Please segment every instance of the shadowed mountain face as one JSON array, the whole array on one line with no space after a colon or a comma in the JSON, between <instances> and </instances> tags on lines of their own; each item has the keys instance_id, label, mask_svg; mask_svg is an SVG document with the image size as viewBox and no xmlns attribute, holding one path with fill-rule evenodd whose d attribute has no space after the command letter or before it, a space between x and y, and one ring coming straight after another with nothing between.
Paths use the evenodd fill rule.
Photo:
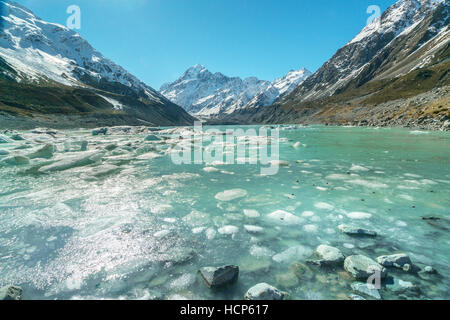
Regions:
<instances>
[{"instance_id":1,"label":"shadowed mountain face","mask_svg":"<svg viewBox=\"0 0 450 320\"><path fill-rule=\"evenodd\" d=\"M374 125L393 124L405 124L392 121L409 117L412 122L425 118L434 118L441 122L449 118L448 88L450 84L449 75L449 4L445 1L419 0L401 0L385 11L381 18L364 28L361 33L341 49L315 73L289 94L284 97L270 109L261 109L256 113L241 115L239 121L262 122L320 122L357 124L362 121L368 123L372 121ZM419 99L413 99L418 95L426 95Z\"/></svg>"},{"instance_id":2,"label":"shadowed mountain face","mask_svg":"<svg viewBox=\"0 0 450 320\"><path fill-rule=\"evenodd\" d=\"M0 1L0 111L11 116L39 117L43 115L58 115L84 117L89 115L93 120L98 114L99 124L108 125L110 121L115 124L185 125L193 122L194 118L187 114L184 110L167 99L124 69L102 55L77 33L61 25L46 22L37 17L28 9L16 3Z\"/></svg>"}]
</instances>

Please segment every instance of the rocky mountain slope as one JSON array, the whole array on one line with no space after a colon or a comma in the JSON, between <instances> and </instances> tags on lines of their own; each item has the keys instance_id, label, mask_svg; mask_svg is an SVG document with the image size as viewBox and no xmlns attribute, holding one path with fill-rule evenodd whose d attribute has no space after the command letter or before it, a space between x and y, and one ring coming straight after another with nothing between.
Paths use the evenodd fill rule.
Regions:
<instances>
[{"instance_id":1,"label":"rocky mountain slope","mask_svg":"<svg viewBox=\"0 0 450 320\"><path fill-rule=\"evenodd\" d=\"M22 5L12 2L0 1L0 111L7 115L41 118L46 115L68 115L81 118L98 114L100 121L108 125L108 121L131 124L178 125L192 123L194 119L181 108L173 103L118 65L106 58L77 33L63 26L43 21Z\"/></svg>"},{"instance_id":2,"label":"rocky mountain slope","mask_svg":"<svg viewBox=\"0 0 450 320\"><path fill-rule=\"evenodd\" d=\"M449 40L449 2L441 0L400 0L384 12L382 16L363 29L361 33L341 49L315 73L271 108L235 118L240 121L247 120L251 122L318 122L356 124L361 122L382 125L416 125L421 118L432 118L443 125L449 116L449 97L447 88L450 84L449 67ZM374 107L380 112L367 119L360 113L350 111L365 107L367 116ZM423 99L423 103L410 98L428 93L437 100ZM390 106L408 105L414 101L414 106L403 108L401 112ZM382 103L385 107L382 112L379 108Z\"/></svg>"},{"instance_id":3,"label":"rocky mountain slope","mask_svg":"<svg viewBox=\"0 0 450 320\"><path fill-rule=\"evenodd\" d=\"M272 82L260 80L254 77L243 79L236 77L228 77L218 72L213 74L202 65L197 65L190 68L175 82L166 84L161 87L160 92L171 101L180 105L189 112L197 116L208 118L226 118L227 115L248 108L257 108L270 105L278 99L291 91L311 74L308 70L304 69L289 72L287 75Z\"/></svg>"}]
</instances>

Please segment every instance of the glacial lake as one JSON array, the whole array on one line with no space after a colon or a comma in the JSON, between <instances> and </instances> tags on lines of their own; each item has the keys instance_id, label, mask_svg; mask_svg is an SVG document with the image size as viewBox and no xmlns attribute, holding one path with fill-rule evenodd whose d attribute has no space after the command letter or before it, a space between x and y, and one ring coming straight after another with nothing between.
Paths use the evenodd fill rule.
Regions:
<instances>
[{"instance_id":1,"label":"glacial lake","mask_svg":"<svg viewBox=\"0 0 450 320\"><path fill-rule=\"evenodd\" d=\"M290 299L347 299L353 292L351 285L354 281L342 266L325 268L307 264L316 246L326 244L339 248L345 256L362 254L375 260L378 256L405 252L417 267L433 266L439 274L425 276L388 267L389 276L414 284L414 290L402 292L383 286L380 291L382 299L450 299L450 133L417 131L406 129L309 126L280 126L279 138L271 144L279 144L281 165L276 175L261 175L261 164L174 164L171 157L175 143L191 144L191 139L183 139L190 128L166 128L153 132L145 128L108 128L106 134L93 135L91 130L56 131L44 129L2 133L0 147L0 286L14 284L23 287L23 299L241 299L249 288L261 282L268 283L289 294ZM210 290L196 272L200 267L230 265L240 266L239 279L235 284L220 290ZM340 224L354 225L378 232L376 237L352 237L337 230ZM235 145L250 143L253 137L237 139ZM221 130L234 129L228 127L214 127ZM440 218L426 221L421 217Z\"/></svg>"}]
</instances>

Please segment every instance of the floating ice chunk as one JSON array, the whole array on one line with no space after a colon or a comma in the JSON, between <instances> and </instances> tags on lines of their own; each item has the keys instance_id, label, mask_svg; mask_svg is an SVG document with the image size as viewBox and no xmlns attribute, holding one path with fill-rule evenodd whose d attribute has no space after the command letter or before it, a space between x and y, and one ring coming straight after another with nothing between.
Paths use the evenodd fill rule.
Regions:
<instances>
[{"instance_id":1,"label":"floating ice chunk","mask_svg":"<svg viewBox=\"0 0 450 320\"><path fill-rule=\"evenodd\" d=\"M264 230L264 228L258 226L250 225L244 225L244 227L248 233L254 234L258 234L263 232Z\"/></svg>"},{"instance_id":2,"label":"floating ice chunk","mask_svg":"<svg viewBox=\"0 0 450 320\"><path fill-rule=\"evenodd\" d=\"M272 221L280 224L293 225L302 223L303 221L301 218L294 215L288 212L282 210L278 210L276 211L271 213L267 215L267 218Z\"/></svg>"},{"instance_id":3,"label":"floating ice chunk","mask_svg":"<svg viewBox=\"0 0 450 320\"><path fill-rule=\"evenodd\" d=\"M100 166L92 168L89 172L88 174L91 176L96 177L96 178L112 174L120 170L120 167L113 165L109 164L105 164Z\"/></svg>"},{"instance_id":4,"label":"floating ice chunk","mask_svg":"<svg viewBox=\"0 0 450 320\"><path fill-rule=\"evenodd\" d=\"M318 227L316 225L308 224L310 225L305 225L304 228L305 231L311 233L316 233L318 231Z\"/></svg>"},{"instance_id":5,"label":"floating ice chunk","mask_svg":"<svg viewBox=\"0 0 450 320\"><path fill-rule=\"evenodd\" d=\"M171 230L163 230L156 232L154 235L155 238L160 239L165 237L172 233Z\"/></svg>"},{"instance_id":6,"label":"floating ice chunk","mask_svg":"<svg viewBox=\"0 0 450 320\"><path fill-rule=\"evenodd\" d=\"M360 212L350 212L352 213L348 213L347 216L352 219L368 219L372 217L372 215L368 213Z\"/></svg>"},{"instance_id":7,"label":"floating ice chunk","mask_svg":"<svg viewBox=\"0 0 450 320\"><path fill-rule=\"evenodd\" d=\"M40 158L44 158L48 159L53 157L53 153L55 152L55 146L51 144L46 144L45 146L41 147L33 152L27 154L27 157L31 159Z\"/></svg>"},{"instance_id":8,"label":"floating ice chunk","mask_svg":"<svg viewBox=\"0 0 450 320\"><path fill-rule=\"evenodd\" d=\"M323 202L317 202L319 203L315 203L314 206L315 207L319 209L328 210L333 210L334 208L334 206L330 204Z\"/></svg>"},{"instance_id":9,"label":"floating ice chunk","mask_svg":"<svg viewBox=\"0 0 450 320\"><path fill-rule=\"evenodd\" d=\"M223 201L231 201L239 198L246 197L248 193L247 192L246 190L240 189L231 189L233 190L228 190L221 192L220 192L214 197L218 200Z\"/></svg>"},{"instance_id":10,"label":"floating ice chunk","mask_svg":"<svg viewBox=\"0 0 450 320\"><path fill-rule=\"evenodd\" d=\"M416 174L406 173L405 172L404 176L414 178L421 178L422 176Z\"/></svg>"},{"instance_id":11,"label":"floating ice chunk","mask_svg":"<svg viewBox=\"0 0 450 320\"><path fill-rule=\"evenodd\" d=\"M210 221L210 217L208 214L194 210L189 214L182 218L182 220L186 223L192 227L198 227L207 225Z\"/></svg>"},{"instance_id":12,"label":"floating ice chunk","mask_svg":"<svg viewBox=\"0 0 450 320\"><path fill-rule=\"evenodd\" d=\"M212 167L205 167L204 166L203 171L208 172L218 172L219 170L219 169Z\"/></svg>"},{"instance_id":13,"label":"floating ice chunk","mask_svg":"<svg viewBox=\"0 0 450 320\"><path fill-rule=\"evenodd\" d=\"M304 211L302 214L303 217L310 217L314 215L314 212L310 211Z\"/></svg>"},{"instance_id":14,"label":"floating ice chunk","mask_svg":"<svg viewBox=\"0 0 450 320\"><path fill-rule=\"evenodd\" d=\"M255 245L250 248L250 253L252 256L259 257L270 257L274 255L274 252L268 248Z\"/></svg>"},{"instance_id":15,"label":"floating ice chunk","mask_svg":"<svg viewBox=\"0 0 450 320\"><path fill-rule=\"evenodd\" d=\"M387 185L383 183L369 181L361 179L357 179L353 180L350 180L348 181L349 183L358 185L370 188L379 189L384 188L388 188L388 185Z\"/></svg>"},{"instance_id":16,"label":"floating ice chunk","mask_svg":"<svg viewBox=\"0 0 450 320\"><path fill-rule=\"evenodd\" d=\"M192 231L193 234L199 234L203 232L206 228L207 227L196 227L198 228L193 228Z\"/></svg>"},{"instance_id":17,"label":"floating ice chunk","mask_svg":"<svg viewBox=\"0 0 450 320\"><path fill-rule=\"evenodd\" d=\"M272 259L276 262L281 263L290 263L296 261L300 261L304 260L312 254L313 250L310 248L301 245L297 245L297 246L290 247L290 248L278 254L274 255Z\"/></svg>"},{"instance_id":18,"label":"floating ice chunk","mask_svg":"<svg viewBox=\"0 0 450 320\"><path fill-rule=\"evenodd\" d=\"M396 225L400 227L406 227L407 225L407 223L403 221L399 220L395 222Z\"/></svg>"},{"instance_id":19,"label":"floating ice chunk","mask_svg":"<svg viewBox=\"0 0 450 320\"><path fill-rule=\"evenodd\" d=\"M320 191L327 191L328 189L324 187L317 186L316 189Z\"/></svg>"},{"instance_id":20,"label":"floating ice chunk","mask_svg":"<svg viewBox=\"0 0 450 320\"><path fill-rule=\"evenodd\" d=\"M292 146L296 149L297 149L303 146L304 146L301 142L297 142Z\"/></svg>"},{"instance_id":21,"label":"floating ice chunk","mask_svg":"<svg viewBox=\"0 0 450 320\"><path fill-rule=\"evenodd\" d=\"M398 197L408 201L414 201L414 198L411 196L404 194L399 195Z\"/></svg>"},{"instance_id":22,"label":"floating ice chunk","mask_svg":"<svg viewBox=\"0 0 450 320\"><path fill-rule=\"evenodd\" d=\"M29 164L30 160L29 158L24 156L18 155L13 155L3 159L0 163L2 163L8 165L25 165Z\"/></svg>"},{"instance_id":23,"label":"floating ice chunk","mask_svg":"<svg viewBox=\"0 0 450 320\"><path fill-rule=\"evenodd\" d=\"M216 235L216 231L212 228L208 228L205 232L205 234L208 240L210 240L214 239Z\"/></svg>"},{"instance_id":24,"label":"floating ice chunk","mask_svg":"<svg viewBox=\"0 0 450 320\"><path fill-rule=\"evenodd\" d=\"M239 232L239 228L235 226L227 225L229 226L225 226L218 229L218 231L220 234L229 235L235 234Z\"/></svg>"},{"instance_id":25,"label":"floating ice chunk","mask_svg":"<svg viewBox=\"0 0 450 320\"><path fill-rule=\"evenodd\" d=\"M327 176L324 178L331 180L345 180L349 178L348 175L342 174L331 174Z\"/></svg>"},{"instance_id":26,"label":"floating ice chunk","mask_svg":"<svg viewBox=\"0 0 450 320\"><path fill-rule=\"evenodd\" d=\"M343 245L345 248L352 249L355 247L353 244L348 243L344 243Z\"/></svg>"},{"instance_id":27,"label":"floating ice chunk","mask_svg":"<svg viewBox=\"0 0 450 320\"><path fill-rule=\"evenodd\" d=\"M365 167L358 165L354 165L354 163L350 169L350 171L362 172L369 171L369 169Z\"/></svg>"},{"instance_id":28,"label":"floating ice chunk","mask_svg":"<svg viewBox=\"0 0 450 320\"><path fill-rule=\"evenodd\" d=\"M249 218L257 218L261 215L260 214L257 210L251 209L244 209L243 211L245 216Z\"/></svg>"},{"instance_id":29,"label":"floating ice chunk","mask_svg":"<svg viewBox=\"0 0 450 320\"><path fill-rule=\"evenodd\" d=\"M155 152L147 152L149 153L145 153L136 157L137 160L150 160L155 159L161 157L162 157L162 155Z\"/></svg>"},{"instance_id":30,"label":"floating ice chunk","mask_svg":"<svg viewBox=\"0 0 450 320\"><path fill-rule=\"evenodd\" d=\"M91 151L89 152L83 152L78 155L66 158L47 166L42 167L37 171L44 173L59 171L63 171L77 167L84 166L94 163L98 161L103 157L103 153L96 151Z\"/></svg>"},{"instance_id":31,"label":"floating ice chunk","mask_svg":"<svg viewBox=\"0 0 450 320\"><path fill-rule=\"evenodd\" d=\"M155 214L165 214L170 212L173 211L173 206L169 204L158 204L160 205L155 205L151 210L152 213Z\"/></svg>"}]
</instances>

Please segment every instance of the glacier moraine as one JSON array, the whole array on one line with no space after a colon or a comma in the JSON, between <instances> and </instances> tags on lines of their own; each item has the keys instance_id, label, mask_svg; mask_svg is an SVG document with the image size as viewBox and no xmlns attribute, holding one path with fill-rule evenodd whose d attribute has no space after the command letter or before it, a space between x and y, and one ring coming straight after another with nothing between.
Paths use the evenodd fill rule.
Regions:
<instances>
[{"instance_id":1,"label":"glacier moraine","mask_svg":"<svg viewBox=\"0 0 450 320\"><path fill-rule=\"evenodd\" d=\"M280 166L276 174L261 174L261 164L228 164L221 160L190 164L176 164L171 156L176 145L195 146L195 138L191 139L192 128L169 128L123 127L88 130L59 131L47 129L14 132L2 131L0 137L0 286L15 285L22 287L25 299L242 299L249 288L266 283L286 293L290 299L409 299L449 299L450 215L450 134L445 132L421 132L404 129L309 126L280 126L279 139L268 144L279 144L279 159L270 161ZM240 270L237 282L220 290L210 290L197 272L202 267L236 265ZM367 288L352 276L356 264L366 261L381 261L386 266L387 276L379 290ZM232 143L213 140L223 133L218 132L200 148L209 151L210 143L223 145L228 155L235 146L249 145L259 137L241 137ZM405 253L411 261L398 265L404 255L390 256ZM214 127L219 131L234 127Z\"/></svg>"}]
</instances>

